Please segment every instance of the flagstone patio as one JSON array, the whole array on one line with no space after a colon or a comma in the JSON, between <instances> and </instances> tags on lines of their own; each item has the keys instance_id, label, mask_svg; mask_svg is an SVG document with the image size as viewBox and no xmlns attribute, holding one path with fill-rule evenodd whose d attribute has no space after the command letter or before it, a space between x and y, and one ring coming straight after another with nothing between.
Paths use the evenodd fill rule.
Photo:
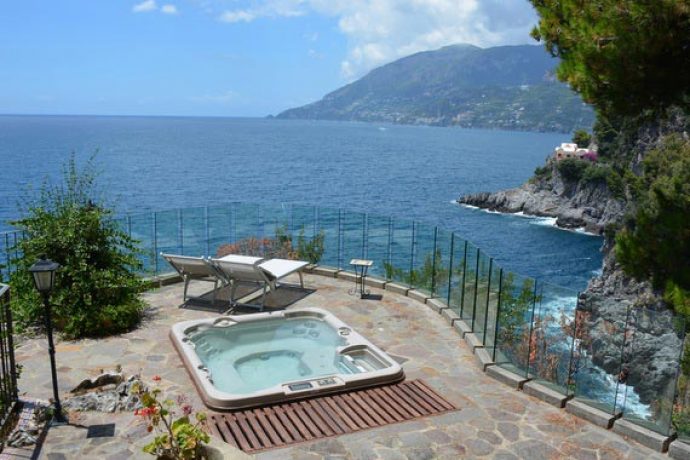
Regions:
<instances>
[{"instance_id":1,"label":"flagstone patio","mask_svg":"<svg viewBox=\"0 0 690 460\"><path fill-rule=\"evenodd\" d=\"M411 298L372 288L372 293L382 295L382 300L362 300L347 293L353 284L338 279L309 275L305 277L306 287L316 290L288 308L319 307L330 311L391 355L401 360L408 378L421 378L461 410L441 415L257 454L258 459L449 459L481 457L507 459L524 458L533 460L564 458L589 459L664 459L668 458L621 436L593 425L492 379L483 373L465 343L440 315ZM169 395L185 395L198 410L204 408L193 384L168 337L169 328L178 321L214 316L218 313L178 308L183 294L180 283L147 292L144 296L150 307L146 319L136 331L108 339L61 342L56 346L60 389L64 396L83 379L120 366L127 375L140 373L146 381L157 375L161 377L160 387ZM39 457L53 460L85 458L105 459L153 458L141 453L141 448L150 438L142 421L130 413L72 413L70 425L50 428ZM20 344L15 355L23 370L19 384L22 395L46 400L52 395L46 339L30 339ZM115 424L114 436L87 438L88 427Z\"/></svg>"}]
</instances>

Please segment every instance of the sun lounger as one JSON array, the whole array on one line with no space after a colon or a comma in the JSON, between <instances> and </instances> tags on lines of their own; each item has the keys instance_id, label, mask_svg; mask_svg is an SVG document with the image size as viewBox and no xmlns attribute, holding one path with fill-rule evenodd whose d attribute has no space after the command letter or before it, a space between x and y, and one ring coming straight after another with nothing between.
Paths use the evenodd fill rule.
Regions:
<instances>
[{"instance_id":1,"label":"sun lounger","mask_svg":"<svg viewBox=\"0 0 690 460\"><path fill-rule=\"evenodd\" d=\"M301 271L309 262L281 259L273 259L265 260L260 258L247 256L230 255L217 259L210 259L209 263L214 266L225 283L232 283L230 302L235 303L235 294L238 283L243 282L254 282L262 285L263 289L261 305L258 307L263 310L267 293L276 289L278 280L294 273L299 274L300 286L304 288L303 276Z\"/></svg>"},{"instance_id":2,"label":"sun lounger","mask_svg":"<svg viewBox=\"0 0 690 460\"><path fill-rule=\"evenodd\" d=\"M223 281L215 267L211 265L203 257L194 257L161 253L161 255L180 275L184 281L184 286L183 301L185 302L190 298L187 294L190 280L201 280L215 283L212 295L212 301L214 305L219 281Z\"/></svg>"}]
</instances>

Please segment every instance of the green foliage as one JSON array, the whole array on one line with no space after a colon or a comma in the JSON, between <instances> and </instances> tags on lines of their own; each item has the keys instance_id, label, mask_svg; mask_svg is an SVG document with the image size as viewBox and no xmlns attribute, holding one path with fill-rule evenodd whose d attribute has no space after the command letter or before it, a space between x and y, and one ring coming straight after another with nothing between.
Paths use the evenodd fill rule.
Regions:
<instances>
[{"instance_id":1,"label":"green foliage","mask_svg":"<svg viewBox=\"0 0 690 460\"><path fill-rule=\"evenodd\" d=\"M305 239L305 231L303 227L298 235L297 246L297 254L299 259L308 261L312 264L317 264L322 258L324 251L325 232L322 230L310 240Z\"/></svg>"},{"instance_id":2,"label":"green foliage","mask_svg":"<svg viewBox=\"0 0 690 460\"><path fill-rule=\"evenodd\" d=\"M549 180L552 176L552 168L551 166L547 164L547 165L540 167L535 168L534 175L534 179L539 180Z\"/></svg>"},{"instance_id":3,"label":"green foliage","mask_svg":"<svg viewBox=\"0 0 690 460\"><path fill-rule=\"evenodd\" d=\"M583 130L576 130L573 135L572 142L576 144L580 148L587 148L591 141L592 137L587 131Z\"/></svg>"},{"instance_id":4,"label":"green foliage","mask_svg":"<svg viewBox=\"0 0 690 460\"><path fill-rule=\"evenodd\" d=\"M637 0L602 0L594 2L575 0L531 0L540 17L539 23L532 33L534 38L544 43L548 51L562 60L557 70L558 78L568 83L600 112L606 114L636 115L648 109L653 113L673 104L687 105L690 98L690 55L687 51L690 47L690 6L686 0L641 1Z\"/></svg>"},{"instance_id":5,"label":"green foliage","mask_svg":"<svg viewBox=\"0 0 690 460\"><path fill-rule=\"evenodd\" d=\"M512 272L508 272L503 278L500 297L501 303L499 318L498 342L502 346L510 349L515 347L519 341L523 340L525 333L525 326L529 324L529 319L526 315L534 305L541 300L539 296L535 296L534 287L534 280L526 278L518 289L515 285L515 276Z\"/></svg>"},{"instance_id":6,"label":"green foliage","mask_svg":"<svg viewBox=\"0 0 690 460\"><path fill-rule=\"evenodd\" d=\"M136 244L112 219L112 211L95 203L95 177L92 160L80 172L72 156L64 169L64 184L56 186L43 185L39 195L24 211L24 217L13 223L25 232L26 237L18 242L19 259L13 261L18 270L9 277L13 291L12 308L19 327L43 323L43 308L28 269L42 254L61 265L51 297L55 326L69 338L107 335L128 330L139 322L143 309L139 294L144 288L143 280L134 272L141 267L136 256L138 252Z\"/></svg>"},{"instance_id":7,"label":"green foliage","mask_svg":"<svg viewBox=\"0 0 690 460\"><path fill-rule=\"evenodd\" d=\"M448 269L443 262L441 251L437 249L435 258L433 252L425 255L423 265L419 268L408 269L397 267L386 261L383 262L386 279L400 281L416 288L431 292L433 287L439 284L437 280L445 280L448 276Z\"/></svg>"},{"instance_id":8,"label":"green foliage","mask_svg":"<svg viewBox=\"0 0 690 460\"><path fill-rule=\"evenodd\" d=\"M206 415L201 412L195 413L195 420L193 424L190 418L192 411L191 405L187 404L184 397L179 397L175 402L171 399L160 400L160 388L150 390L135 386L132 393L138 394L142 402L143 409L135 411L135 415L142 416L148 423L147 432L157 431L153 440L142 449L145 453L173 460L189 460L205 458L204 445L210 441L210 437L203 429L202 425L206 419ZM160 380L160 376L153 379Z\"/></svg>"},{"instance_id":9,"label":"green foliage","mask_svg":"<svg viewBox=\"0 0 690 460\"><path fill-rule=\"evenodd\" d=\"M599 164L589 163L583 173L581 179L581 183L586 184L605 184L614 197L623 197L625 190L625 185L623 177L612 167L606 164Z\"/></svg>"},{"instance_id":10,"label":"green foliage","mask_svg":"<svg viewBox=\"0 0 690 460\"><path fill-rule=\"evenodd\" d=\"M557 169L562 178L566 181L574 183L578 183L582 178L585 171L590 165L589 161L572 158L568 158L557 162Z\"/></svg>"},{"instance_id":11,"label":"green foliage","mask_svg":"<svg viewBox=\"0 0 690 460\"><path fill-rule=\"evenodd\" d=\"M656 288L670 287L670 299L678 298L678 289L686 291L690 289L690 231L688 225L688 217L690 213L690 142L677 135L670 135L663 140L662 146L650 152L642 163L644 171L639 186L643 191L637 203L633 218L616 237L616 253L620 262L627 273L639 279L651 279Z\"/></svg>"}]
</instances>

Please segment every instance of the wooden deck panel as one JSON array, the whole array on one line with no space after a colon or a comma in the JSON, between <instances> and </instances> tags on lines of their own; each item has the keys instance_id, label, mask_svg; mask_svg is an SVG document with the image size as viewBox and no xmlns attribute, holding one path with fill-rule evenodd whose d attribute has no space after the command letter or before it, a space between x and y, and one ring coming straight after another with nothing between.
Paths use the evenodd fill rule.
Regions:
<instances>
[{"instance_id":1,"label":"wooden deck panel","mask_svg":"<svg viewBox=\"0 0 690 460\"><path fill-rule=\"evenodd\" d=\"M207 419L208 431L228 443L249 453L292 445L303 442L340 435L450 411L458 409L421 380L413 380L386 386L352 391L347 393L320 396L300 401L231 412L213 412Z\"/></svg>"}]
</instances>

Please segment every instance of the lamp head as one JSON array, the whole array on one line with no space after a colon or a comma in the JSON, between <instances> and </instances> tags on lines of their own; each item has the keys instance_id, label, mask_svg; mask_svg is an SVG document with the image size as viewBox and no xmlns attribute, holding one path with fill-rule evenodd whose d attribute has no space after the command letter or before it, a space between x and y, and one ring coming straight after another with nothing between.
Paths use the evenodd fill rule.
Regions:
<instances>
[{"instance_id":1,"label":"lamp head","mask_svg":"<svg viewBox=\"0 0 690 460\"><path fill-rule=\"evenodd\" d=\"M43 295L48 295L53 290L55 282L55 274L60 265L42 255L40 259L33 264L29 269L33 277L35 286L39 293Z\"/></svg>"}]
</instances>

